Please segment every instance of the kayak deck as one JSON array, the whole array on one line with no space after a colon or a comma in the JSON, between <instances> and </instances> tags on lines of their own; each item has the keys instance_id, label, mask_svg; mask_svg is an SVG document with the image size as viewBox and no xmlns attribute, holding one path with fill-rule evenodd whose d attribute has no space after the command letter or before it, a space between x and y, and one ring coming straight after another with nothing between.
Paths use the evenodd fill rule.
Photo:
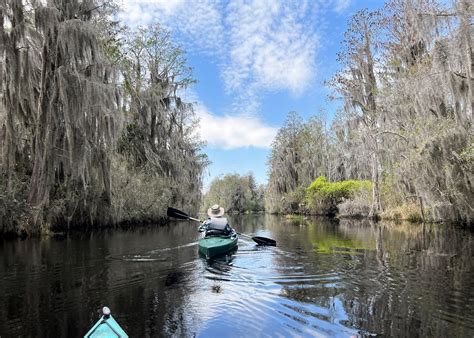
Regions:
<instances>
[{"instance_id":1,"label":"kayak deck","mask_svg":"<svg viewBox=\"0 0 474 338\"><path fill-rule=\"evenodd\" d=\"M203 255L208 259L228 252L236 248L238 239L236 234L230 236L215 236L205 237L199 240L199 253Z\"/></svg>"},{"instance_id":2,"label":"kayak deck","mask_svg":"<svg viewBox=\"0 0 474 338\"><path fill-rule=\"evenodd\" d=\"M103 315L96 323L84 336L84 338L94 338L103 337L112 338L117 337L124 338L128 338L128 336L125 332L115 320L110 313L110 309L104 306L103 311Z\"/></svg>"}]
</instances>

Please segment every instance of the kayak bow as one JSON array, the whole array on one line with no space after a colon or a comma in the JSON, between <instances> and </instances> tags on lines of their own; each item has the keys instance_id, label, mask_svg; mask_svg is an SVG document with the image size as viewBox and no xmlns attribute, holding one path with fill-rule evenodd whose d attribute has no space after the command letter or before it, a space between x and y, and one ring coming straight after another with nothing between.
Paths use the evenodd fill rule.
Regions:
<instances>
[{"instance_id":1,"label":"kayak bow","mask_svg":"<svg viewBox=\"0 0 474 338\"><path fill-rule=\"evenodd\" d=\"M107 307L102 308L103 315L96 323L86 334L83 338L96 338L100 337L109 338L113 338L117 337L122 338L128 338L128 336L125 332L115 320L112 316L109 308Z\"/></svg>"}]
</instances>

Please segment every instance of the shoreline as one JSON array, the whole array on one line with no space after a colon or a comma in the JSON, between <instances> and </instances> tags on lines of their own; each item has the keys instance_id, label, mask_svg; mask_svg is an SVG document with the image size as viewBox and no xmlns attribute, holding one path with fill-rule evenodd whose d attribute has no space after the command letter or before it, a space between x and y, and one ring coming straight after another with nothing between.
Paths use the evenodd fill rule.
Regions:
<instances>
[{"instance_id":1,"label":"shoreline","mask_svg":"<svg viewBox=\"0 0 474 338\"><path fill-rule=\"evenodd\" d=\"M70 235L87 235L98 232L118 230L138 230L156 226L160 227L171 224L176 221L164 217L155 220L129 221L112 224L105 224L90 226L90 225L83 228L77 226L73 227L55 227L46 232L29 234L20 231L16 232L4 232L0 233L0 240L18 240L52 238L57 238L66 237ZM473 224L451 221L432 221L428 220L422 221L415 221L405 218L376 217L376 218L359 214L353 215L329 215L319 214L297 213L290 213L286 214L280 213L268 213L260 211L258 212L252 212L232 213L229 215L272 215L284 217L288 221L297 221L301 222L309 218L323 218L332 222L338 222L342 220L355 220L372 222L375 224L382 222L392 222L396 224L406 223L415 225L422 224L437 224L458 225L465 228L470 228ZM198 215L204 215L204 213L199 212Z\"/></svg>"}]
</instances>

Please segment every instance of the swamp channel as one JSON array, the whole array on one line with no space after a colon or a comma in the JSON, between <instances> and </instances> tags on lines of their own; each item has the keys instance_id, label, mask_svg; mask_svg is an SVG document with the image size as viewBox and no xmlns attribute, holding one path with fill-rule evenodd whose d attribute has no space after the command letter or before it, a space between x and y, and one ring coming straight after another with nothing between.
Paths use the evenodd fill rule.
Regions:
<instances>
[{"instance_id":1,"label":"swamp channel","mask_svg":"<svg viewBox=\"0 0 474 338\"><path fill-rule=\"evenodd\" d=\"M460 227L437 224L398 224L348 220L336 222L321 218L289 220L281 216L262 215L229 216L232 227L242 233L270 237L277 241L277 247L259 247L249 239L240 237L238 249L226 256L209 261L198 255L198 227L195 222L181 221L162 226L137 228L133 230L103 230L84 234L74 233L39 239L0 241L0 337L81 337L98 320L102 306L110 307L113 316L131 337L260 337L317 336L342 337L382 335L386 336L461 337L474 337L474 232Z\"/></svg>"}]
</instances>

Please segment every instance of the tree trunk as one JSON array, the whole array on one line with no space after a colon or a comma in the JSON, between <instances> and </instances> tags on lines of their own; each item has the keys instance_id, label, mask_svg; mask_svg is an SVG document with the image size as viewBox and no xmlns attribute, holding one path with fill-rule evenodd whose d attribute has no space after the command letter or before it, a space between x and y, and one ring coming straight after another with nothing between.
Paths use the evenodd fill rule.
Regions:
<instances>
[{"instance_id":1,"label":"tree trunk","mask_svg":"<svg viewBox=\"0 0 474 338\"><path fill-rule=\"evenodd\" d=\"M379 161L378 148L376 145L376 148L372 155L372 195L373 201L370 212L369 217L374 218L378 217L382 209L381 205L380 188L380 184Z\"/></svg>"},{"instance_id":2,"label":"tree trunk","mask_svg":"<svg viewBox=\"0 0 474 338\"><path fill-rule=\"evenodd\" d=\"M473 10L471 9L474 5L470 4L468 0L461 0L462 3L459 6L461 10L460 17L460 24L459 29L461 33L465 40L466 48L467 50L463 51L467 54L468 65L466 65L467 71L466 70L467 79L470 88L469 93L470 107L470 111L467 112L467 120L472 122L472 117L474 113L474 54L472 42L471 27L472 14Z\"/></svg>"},{"instance_id":3,"label":"tree trunk","mask_svg":"<svg viewBox=\"0 0 474 338\"><path fill-rule=\"evenodd\" d=\"M372 167L372 176L373 190L372 188L373 201L370 213L370 217L377 218L381 210L380 189L380 179L379 168L380 164L379 159L378 141L376 136L377 130L377 106L375 98L376 98L377 86L374 70L374 62L372 53L370 48L371 44L369 33L367 25L364 25L365 30L364 34L365 38L365 52L367 59L367 75L366 86L367 102L369 108L367 112L370 129L371 134L369 138L373 142Z\"/></svg>"}]
</instances>

